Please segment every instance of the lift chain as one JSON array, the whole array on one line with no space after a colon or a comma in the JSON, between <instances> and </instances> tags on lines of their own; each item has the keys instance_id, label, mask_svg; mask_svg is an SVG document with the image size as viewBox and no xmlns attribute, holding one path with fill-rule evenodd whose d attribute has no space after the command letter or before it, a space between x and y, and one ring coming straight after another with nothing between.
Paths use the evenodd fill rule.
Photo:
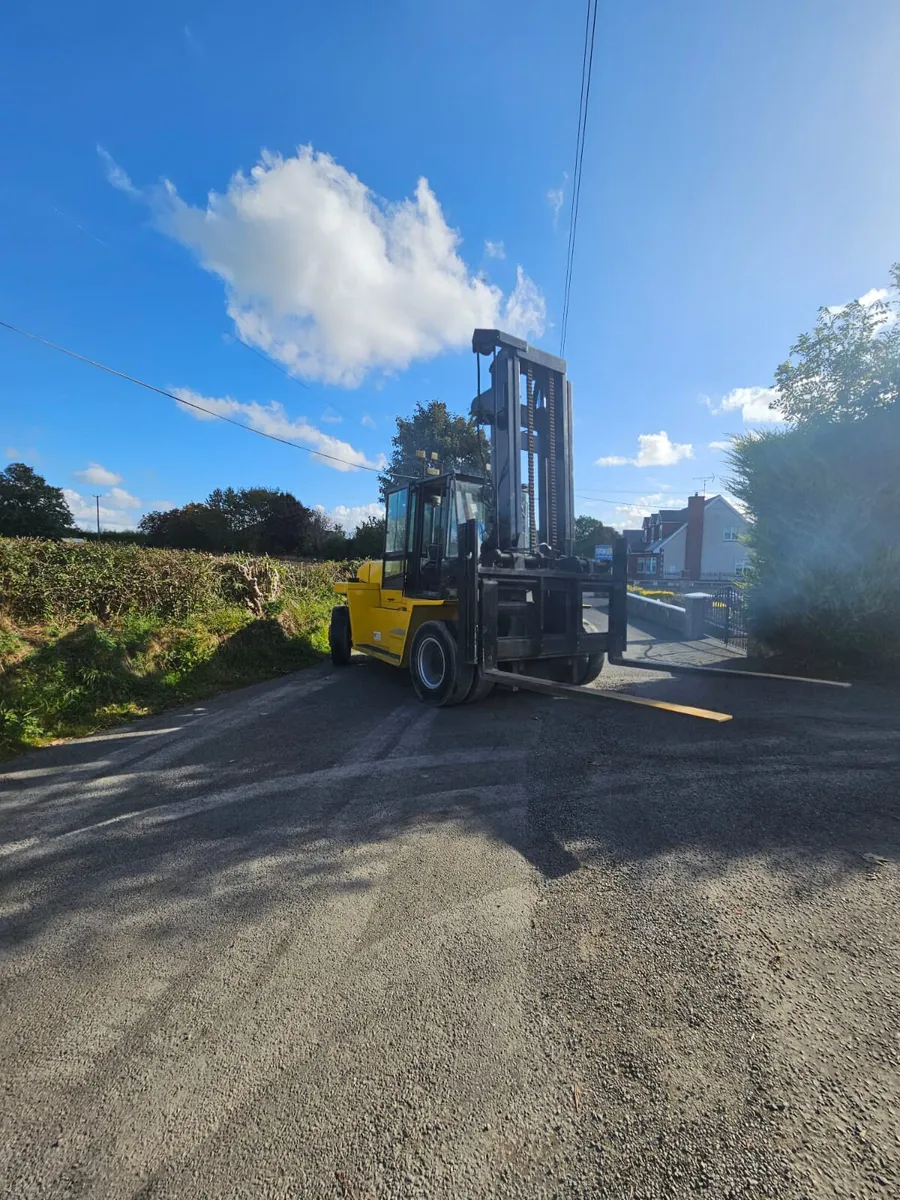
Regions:
<instances>
[{"instance_id":1,"label":"lift chain","mask_svg":"<svg viewBox=\"0 0 900 1200\"><path fill-rule=\"evenodd\" d=\"M549 501L550 545L555 551L558 540L557 513L557 481L555 391L555 383L554 374L550 370L547 400L547 413L549 432L548 446L549 452ZM572 463L567 469L572 470Z\"/></svg>"},{"instance_id":2,"label":"lift chain","mask_svg":"<svg viewBox=\"0 0 900 1200\"><path fill-rule=\"evenodd\" d=\"M534 455L535 451L535 411L533 369L530 362L527 367L527 467L528 477L527 486L529 530L529 551L534 554L536 546L535 485Z\"/></svg>"}]
</instances>

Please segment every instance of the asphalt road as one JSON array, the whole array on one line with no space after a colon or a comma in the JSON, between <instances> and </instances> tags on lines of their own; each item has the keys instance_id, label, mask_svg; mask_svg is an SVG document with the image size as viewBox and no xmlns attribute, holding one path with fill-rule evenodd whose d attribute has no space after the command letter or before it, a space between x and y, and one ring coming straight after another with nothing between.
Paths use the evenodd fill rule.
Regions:
<instances>
[{"instance_id":1,"label":"asphalt road","mask_svg":"<svg viewBox=\"0 0 900 1200\"><path fill-rule=\"evenodd\" d=\"M0 781L0 1193L13 1197L696 1197L869 1197L900 1193L897 1078L900 996L898 691L870 685L848 692L768 682L605 671L599 684L734 713L723 726L614 703L566 701L499 692L480 705L436 711L419 706L401 673L361 659L342 671L324 667L83 741L49 748L5 765Z\"/></svg>"}]
</instances>

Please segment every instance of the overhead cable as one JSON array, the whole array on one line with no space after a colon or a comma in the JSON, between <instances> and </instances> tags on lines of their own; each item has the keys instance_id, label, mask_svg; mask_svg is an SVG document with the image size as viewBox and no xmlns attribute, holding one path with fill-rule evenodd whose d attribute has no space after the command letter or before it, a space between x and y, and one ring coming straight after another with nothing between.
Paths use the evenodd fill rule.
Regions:
<instances>
[{"instance_id":1,"label":"overhead cable","mask_svg":"<svg viewBox=\"0 0 900 1200\"><path fill-rule=\"evenodd\" d=\"M564 357L566 341L576 241L582 177L585 139L590 96L597 15L597 0L588 0L586 14L581 85L571 199L566 266L561 323L560 356Z\"/></svg>"},{"instance_id":2,"label":"overhead cable","mask_svg":"<svg viewBox=\"0 0 900 1200\"><path fill-rule=\"evenodd\" d=\"M192 401L186 400L168 391L97 361L5 321L0 321L0 327L32 340L91 366L172 400L179 404L220 420L251 433L325 459L340 463L349 468L366 470L379 475L383 469L355 462L326 452L303 446L291 440L254 428ZM408 476L399 476L390 471L396 478L413 478Z\"/></svg>"}]
</instances>

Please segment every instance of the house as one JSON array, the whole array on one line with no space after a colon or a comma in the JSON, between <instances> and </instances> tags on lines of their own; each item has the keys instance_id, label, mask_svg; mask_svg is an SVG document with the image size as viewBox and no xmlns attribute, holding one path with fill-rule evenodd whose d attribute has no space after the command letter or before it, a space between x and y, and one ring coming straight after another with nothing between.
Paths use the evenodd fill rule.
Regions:
<instances>
[{"instance_id":1,"label":"house","mask_svg":"<svg viewBox=\"0 0 900 1200\"><path fill-rule=\"evenodd\" d=\"M624 530L628 554L628 576L633 579L702 580L729 579L739 577L746 570L748 554L743 538L748 529L747 521L738 510L721 495L709 497L694 495L689 498L687 507L679 510L661 510L644 518L641 530Z\"/></svg>"}]
</instances>

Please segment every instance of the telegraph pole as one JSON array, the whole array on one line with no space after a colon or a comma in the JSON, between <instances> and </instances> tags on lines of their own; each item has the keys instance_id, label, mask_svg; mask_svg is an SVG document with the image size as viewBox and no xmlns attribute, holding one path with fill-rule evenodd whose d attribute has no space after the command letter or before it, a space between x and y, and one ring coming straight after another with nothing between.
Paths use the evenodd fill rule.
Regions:
<instances>
[{"instance_id":1,"label":"telegraph pole","mask_svg":"<svg viewBox=\"0 0 900 1200\"><path fill-rule=\"evenodd\" d=\"M100 532L100 517L99 504L100 494L93 494L96 502L96 517L97 535L99 540Z\"/></svg>"}]
</instances>

